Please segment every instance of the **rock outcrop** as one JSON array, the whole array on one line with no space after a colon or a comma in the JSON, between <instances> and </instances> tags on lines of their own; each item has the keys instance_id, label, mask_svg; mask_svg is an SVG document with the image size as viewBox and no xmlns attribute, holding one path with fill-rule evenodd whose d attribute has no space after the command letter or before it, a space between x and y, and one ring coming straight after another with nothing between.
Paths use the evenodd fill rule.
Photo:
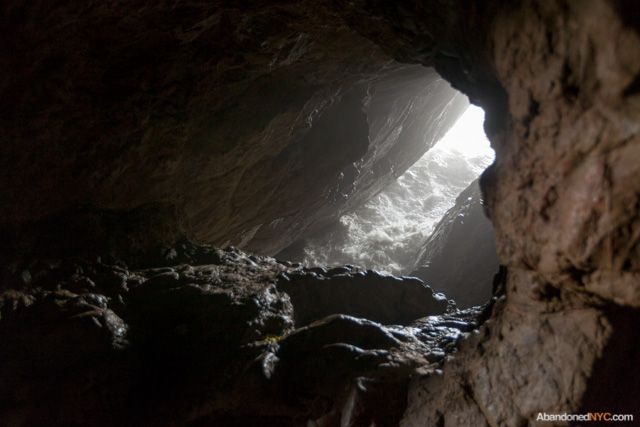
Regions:
<instances>
[{"instance_id":1,"label":"rock outcrop","mask_svg":"<svg viewBox=\"0 0 640 427\"><path fill-rule=\"evenodd\" d=\"M304 323L336 313L347 313L386 324L407 324L419 317L424 317L425 313L440 314L444 312L447 304L445 297L438 293L434 298L431 289L422 282L413 278L400 278L371 271L354 273L351 268L345 267L337 267L326 271L320 267L311 270L320 274L311 277L307 274L282 275L279 288L287 292L296 307L296 320Z\"/></svg>"},{"instance_id":2,"label":"rock outcrop","mask_svg":"<svg viewBox=\"0 0 640 427\"><path fill-rule=\"evenodd\" d=\"M182 243L154 261L157 266L132 271L126 265L94 260L47 259L23 260L4 270L0 292L0 337L6 348L0 355L0 420L6 426L133 425L179 426L195 425L338 425L336 424L396 426L406 406L407 384L412 375L438 370L447 353L455 351L456 343L482 321L482 310L445 313L447 302L417 280L383 277L349 266L327 271L313 270L263 257L249 256L235 249L221 250ZM352 296L365 293L370 282L381 300L365 307ZM405 309L401 302L410 295L418 299ZM342 293L336 291L338 285L348 290ZM315 298L314 305L304 298ZM364 315L379 322L358 317Z\"/></svg>"},{"instance_id":3,"label":"rock outcrop","mask_svg":"<svg viewBox=\"0 0 640 427\"><path fill-rule=\"evenodd\" d=\"M474 182L458 196L454 206L445 214L421 249L418 256L417 267L410 275L422 279L437 291L443 293L462 307L485 304L492 297L494 276L498 273L499 265L496 251L493 227L484 212L478 180Z\"/></svg>"}]
</instances>

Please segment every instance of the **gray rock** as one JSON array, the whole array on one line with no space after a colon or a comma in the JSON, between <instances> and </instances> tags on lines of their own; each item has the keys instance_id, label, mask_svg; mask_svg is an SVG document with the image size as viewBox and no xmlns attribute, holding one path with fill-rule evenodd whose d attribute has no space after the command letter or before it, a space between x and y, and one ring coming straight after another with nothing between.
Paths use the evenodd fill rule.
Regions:
<instances>
[{"instance_id":1,"label":"gray rock","mask_svg":"<svg viewBox=\"0 0 640 427\"><path fill-rule=\"evenodd\" d=\"M444 313L447 307L446 299L435 293L420 280L413 278L400 278L371 271L364 272L360 270L337 274L335 269L323 274L317 274L313 271L304 269L289 275L289 280L278 280L278 288L289 295L295 307L296 325L305 325L314 320L333 314L346 314L369 319L385 324L408 324L419 318Z\"/></svg>"},{"instance_id":2,"label":"gray rock","mask_svg":"<svg viewBox=\"0 0 640 427\"><path fill-rule=\"evenodd\" d=\"M484 212L480 188L477 179L457 197L455 205L448 211L436 226L432 234L421 248L415 270L410 274L423 280L437 292L441 292L455 301L458 306L465 307L484 304L491 298L494 277L499 267L493 227Z\"/></svg>"}]
</instances>

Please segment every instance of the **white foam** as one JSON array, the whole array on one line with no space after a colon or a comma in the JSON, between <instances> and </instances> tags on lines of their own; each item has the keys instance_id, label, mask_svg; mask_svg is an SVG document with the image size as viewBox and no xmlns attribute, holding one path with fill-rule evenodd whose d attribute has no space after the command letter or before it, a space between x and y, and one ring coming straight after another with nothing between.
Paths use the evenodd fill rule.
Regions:
<instances>
[{"instance_id":1,"label":"white foam","mask_svg":"<svg viewBox=\"0 0 640 427\"><path fill-rule=\"evenodd\" d=\"M439 220L454 203L457 195L469 185L493 160L494 154L483 131L484 111L471 105L443 138L394 183L356 212L344 216L339 220L343 228L342 233L332 233L317 239L311 239L305 248L305 264L354 264L395 274L407 274L412 267L419 248L426 240Z\"/></svg>"}]
</instances>

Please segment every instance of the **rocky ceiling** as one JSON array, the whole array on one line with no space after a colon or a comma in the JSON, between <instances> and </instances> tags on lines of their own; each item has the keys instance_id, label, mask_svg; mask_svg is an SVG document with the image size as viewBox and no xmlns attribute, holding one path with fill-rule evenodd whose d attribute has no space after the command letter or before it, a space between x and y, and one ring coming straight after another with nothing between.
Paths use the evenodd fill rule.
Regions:
<instances>
[{"instance_id":1,"label":"rocky ceiling","mask_svg":"<svg viewBox=\"0 0 640 427\"><path fill-rule=\"evenodd\" d=\"M46 221L41 228L82 230L80 234L101 236L89 245L100 246L105 236L126 235L123 247L170 242L179 234L203 242L242 247L273 255L304 234L318 228L365 201L402 172L441 137L467 103L461 96L451 100L455 92L433 70L400 64L341 20L338 9L319 2L170 2L92 3L79 6L76 2L34 5L12 1L3 6L4 18L2 68L10 71L0 81L3 138L0 222L12 231L22 224L21 242L35 223Z\"/></svg>"},{"instance_id":2,"label":"rocky ceiling","mask_svg":"<svg viewBox=\"0 0 640 427\"><path fill-rule=\"evenodd\" d=\"M3 2L2 7L0 190L0 220L5 236L0 335L12 350L3 353L0 415L10 425L104 425L125 420L148 420L167 425L376 425L515 426L531 424L538 412L633 411L640 379L637 368L622 369L640 355L636 328L640 303L640 20L635 1L493 1L337 0L333 1L173 2ZM452 95L435 74L399 63L426 64L487 111L486 131L496 151L496 161L480 180L504 272L496 279L497 296L484 311L443 313L443 303L410 279L385 279L353 268L311 270L235 252L189 247L165 253L162 269L135 268L102 257L80 262L61 259L66 253L110 251L113 258L187 237L221 244L230 241L267 254L367 197L421 153L448 126L436 118ZM435 316L416 323L390 318L388 306L374 314L382 325L352 316L329 317L307 325L295 319L317 309L325 282L328 290L353 286L336 298L350 300L369 282L384 302ZM426 130L418 117L425 109L430 136L420 147L404 147L402 134ZM404 304L396 292L422 300L427 306ZM386 102L389 87L401 94L397 105ZM336 116L351 123L347 129L332 126ZM419 87L431 98L418 109ZM16 250L41 256L17 260ZM331 143L329 156L319 148Z\"/></svg>"}]
</instances>

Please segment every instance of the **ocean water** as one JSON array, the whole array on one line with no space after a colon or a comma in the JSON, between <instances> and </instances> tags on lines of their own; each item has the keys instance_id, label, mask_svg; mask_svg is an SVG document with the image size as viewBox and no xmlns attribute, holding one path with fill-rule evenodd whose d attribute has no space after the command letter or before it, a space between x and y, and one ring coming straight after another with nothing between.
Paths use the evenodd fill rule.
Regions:
<instances>
[{"instance_id":1,"label":"ocean water","mask_svg":"<svg viewBox=\"0 0 640 427\"><path fill-rule=\"evenodd\" d=\"M304 249L303 263L310 265L327 265L352 264L393 274L407 274L413 269L419 249L426 240L446 211L454 205L456 197L493 161L494 155L483 130L484 112L480 107L470 106L445 136L395 182L358 210L340 218L340 223L333 229L318 237L308 239Z\"/></svg>"}]
</instances>

